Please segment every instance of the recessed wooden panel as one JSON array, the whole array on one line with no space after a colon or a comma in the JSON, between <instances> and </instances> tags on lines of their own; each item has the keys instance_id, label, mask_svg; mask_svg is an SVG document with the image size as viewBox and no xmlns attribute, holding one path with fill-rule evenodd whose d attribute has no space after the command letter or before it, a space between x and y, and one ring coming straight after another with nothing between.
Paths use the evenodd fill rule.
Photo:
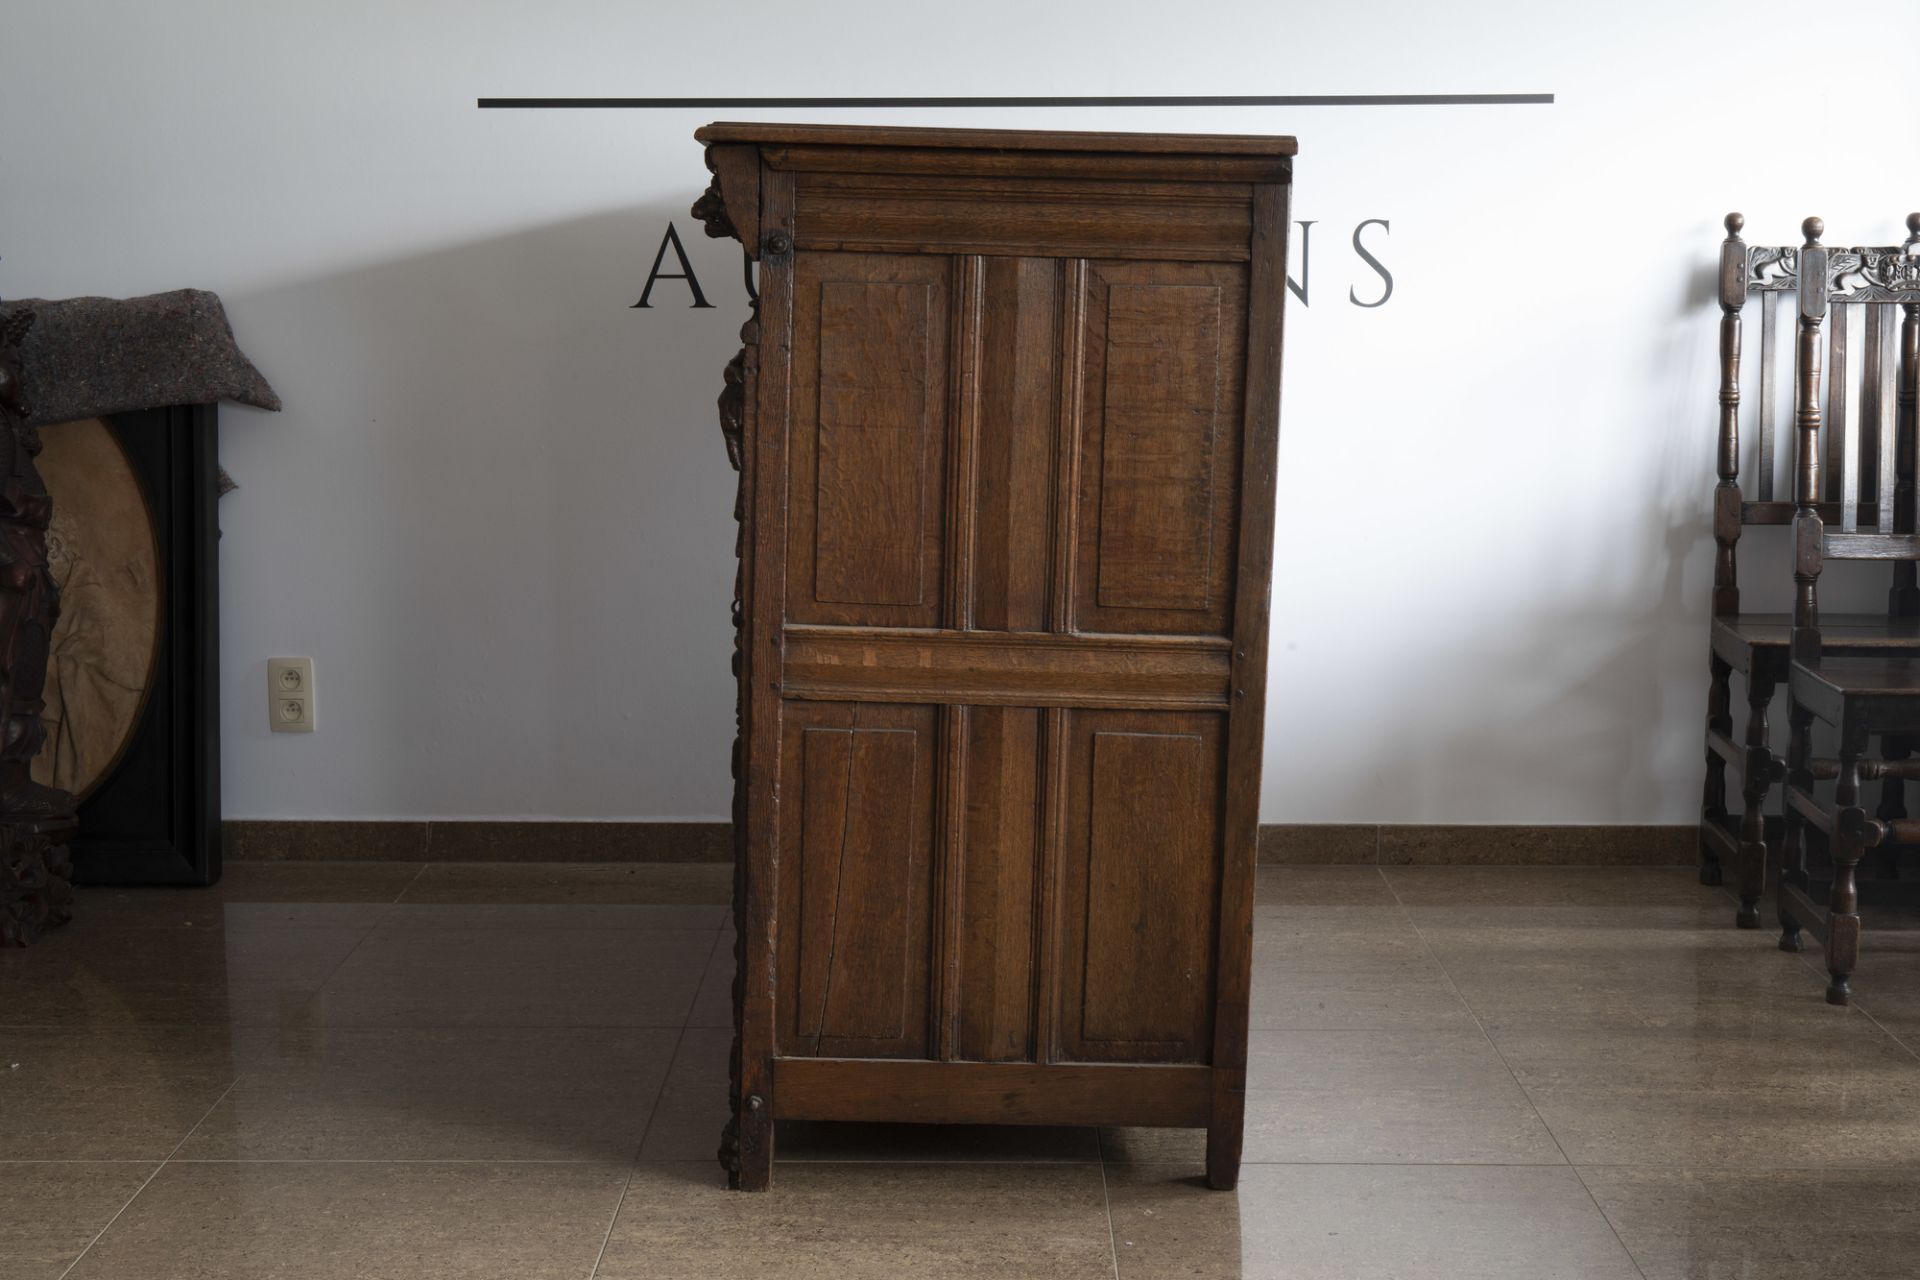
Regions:
<instances>
[{"instance_id":1,"label":"recessed wooden panel","mask_svg":"<svg viewBox=\"0 0 1920 1280\"><path fill-rule=\"evenodd\" d=\"M795 267L796 305L808 322L796 325L789 539L789 617L806 621L908 625L931 625L940 615L951 265L945 258L870 255L800 256Z\"/></svg>"},{"instance_id":2,"label":"recessed wooden panel","mask_svg":"<svg viewBox=\"0 0 1920 1280\"><path fill-rule=\"evenodd\" d=\"M1212 1027L1214 950L1221 853L1222 717L1202 713L1078 712L1070 716L1066 839L1063 860L1061 1052L1068 1060L1198 1062L1208 1057Z\"/></svg>"},{"instance_id":3,"label":"recessed wooden panel","mask_svg":"<svg viewBox=\"0 0 1920 1280\"><path fill-rule=\"evenodd\" d=\"M1081 378L1079 553L1075 623L1082 630L1224 634L1230 615L1244 353L1244 271L1208 264L1107 264L1096 264L1087 272L1086 333Z\"/></svg>"},{"instance_id":4,"label":"recessed wooden panel","mask_svg":"<svg viewBox=\"0 0 1920 1280\"><path fill-rule=\"evenodd\" d=\"M1039 792L1041 749L1041 712L1030 707L973 707L967 716L961 930L957 1056L976 1061L1031 1061L1034 996L1034 893L1039 840Z\"/></svg>"},{"instance_id":5,"label":"recessed wooden panel","mask_svg":"<svg viewBox=\"0 0 1920 1280\"><path fill-rule=\"evenodd\" d=\"M1209 608L1214 527L1212 474L1220 425L1220 290L1210 285L1113 285L1108 291L1104 400L1105 430L1099 470L1100 506L1096 600L1101 607L1202 611Z\"/></svg>"},{"instance_id":6,"label":"recessed wooden panel","mask_svg":"<svg viewBox=\"0 0 1920 1280\"><path fill-rule=\"evenodd\" d=\"M782 931L781 1052L837 1057L925 1057L928 1041L931 830L934 743L932 707L820 705L789 709L783 763L781 903L788 927Z\"/></svg>"}]
</instances>

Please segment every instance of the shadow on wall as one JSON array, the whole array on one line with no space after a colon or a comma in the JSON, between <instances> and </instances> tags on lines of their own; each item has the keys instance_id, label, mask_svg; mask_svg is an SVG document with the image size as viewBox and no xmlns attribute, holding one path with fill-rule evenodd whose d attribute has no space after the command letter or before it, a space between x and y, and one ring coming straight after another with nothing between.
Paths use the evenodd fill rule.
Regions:
<instances>
[{"instance_id":1,"label":"shadow on wall","mask_svg":"<svg viewBox=\"0 0 1920 1280\"><path fill-rule=\"evenodd\" d=\"M1465 527L1438 521L1429 536L1462 539L1449 558L1476 607L1395 623L1399 656L1375 664L1361 697L1391 734L1363 756L1378 762L1364 775L1331 773L1330 763L1356 758L1353 741L1331 752L1286 754L1287 768L1320 775L1293 784L1294 795L1314 795L1317 820L1550 822L1690 821L1697 817L1702 773L1711 575L1718 311L1710 263L1679 282L1667 321L1653 327L1631 370L1583 369L1580 377L1638 389L1588 414L1579 397L1544 408L1520 492L1489 489ZM1784 529L1749 529L1739 544L1744 603L1751 611L1787 609L1792 574ZM1840 564L1823 581L1823 603L1834 609L1884 609L1885 570ZM1271 724L1269 754L1286 753L1287 725ZM1403 494L1380 499L1385 510L1421 509ZM1784 750L1785 705L1775 704L1775 741ZM1635 406L1636 421L1622 425L1614 416L1622 399ZM1501 589L1506 580L1535 584L1522 600ZM1473 394L1496 398L1505 391L1492 376ZM1276 681L1302 678L1277 662ZM1270 801L1266 821L1286 820ZM1575 317L1575 323L1607 324L1603 317Z\"/></svg>"},{"instance_id":2,"label":"shadow on wall","mask_svg":"<svg viewBox=\"0 0 1920 1280\"><path fill-rule=\"evenodd\" d=\"M736 246L707 242L680 204L617 210L226 299L248 347L278 379L288 410L282 419L228 419L223 458L241 486L223 510L228 790L236 813L719 818L727 812L732 696L728 671L733 489L713 405L747 309ZM315 655L319 729L299 755L246 751L245 742L265 738L257 686L264 657L284 652ZM660 280L647 310L633 310L667 221L675 221L713 307L694 310L684 282Z\"/></svg>"}]
</instances>

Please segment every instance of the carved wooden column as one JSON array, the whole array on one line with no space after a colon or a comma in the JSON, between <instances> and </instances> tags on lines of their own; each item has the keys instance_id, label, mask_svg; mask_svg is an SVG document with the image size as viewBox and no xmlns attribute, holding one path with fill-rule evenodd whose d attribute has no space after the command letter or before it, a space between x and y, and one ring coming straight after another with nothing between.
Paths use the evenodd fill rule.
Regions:
<instances>
[{"instance_id":1,"label":"carved wooden column","mask_svg":"<svg viewBox=\"0 0 1920 1280\"><path fill-rule=\"evenodd\" d=\"M736 737L730 754L734 790L731 811L734 841L735 976L732 988L736 1032L729 1058L729 1096L732 1114L723 1131L718 1157L733 1187L741 1186L742 1171L764 1161L742 1160L743 1147L762 1148L771 1137L771 1117L750 1112L743 1080L746 1073L740 1029L747 996L748 875L746 859L748 788L743 736L748 703L743 660L749 498L751 479L746 456L758 343L758 300L740 332L742 347L724 369L724 384L718 400L719 419L729 463L739 476L733 513L736 524L736 576L730 612L735 634L730 666L736 683ZM735 148L720 148L707 150L706 164L715 175L707 191L690 210L711 238L743 238L730 215L722 187L721 164ZM746 270L751 285L752 243L743 239L748 259ZM730 164L737 181L743 166Z\"/></svg>"},{"instance_id":2,"label":"carved wooden column","mask_svg":"<svg viewBox=\"0 0 1920 1280\"><path fill-rule=\"evenodd\" d=\"M0 323L0 946L24 946L37 939L46 928L68 922L72 914L72 871L67 847L77 828L71 794L32 782L29 771L44 739L42 698L50 643L58 613L58 592L48 567L46 537L53 506L33 460L41 449L37 431L25 425L29 412L16 353L33 321L32 312L19 312Z\"/></svg>"}]
</instances>

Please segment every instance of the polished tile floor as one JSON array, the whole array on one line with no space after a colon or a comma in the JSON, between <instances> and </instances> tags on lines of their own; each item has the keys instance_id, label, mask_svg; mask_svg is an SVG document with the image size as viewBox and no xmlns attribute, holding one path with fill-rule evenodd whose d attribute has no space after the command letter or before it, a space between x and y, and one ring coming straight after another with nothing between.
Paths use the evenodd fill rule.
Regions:
<instances>
[{"instance_id":1,"label":"polished tile floor","mask_svg":"<svg viewBox=\"0 0 1920 1280\"><path fill-rule=\"evenodd\" d=\"M1871 936L1852 1010L1828 1008L1815 965L1729 927L1731 900L1681 869L1267 868L1260 875L1246 1166L1236 1195L1200 1187L1201 1135L1184 1131L783 1126L776 1190L765 1198L724 1193L712 1157L723 1112L731 954L723 867L241 863L216 891L84 891L78 921L29 951L0 953L0 1275L9 1280L157 1280L730 1277L1290 1277L1365 1280L1906 1278L1920 1267L1920 934Z\"/></svg>"}]
</instances>

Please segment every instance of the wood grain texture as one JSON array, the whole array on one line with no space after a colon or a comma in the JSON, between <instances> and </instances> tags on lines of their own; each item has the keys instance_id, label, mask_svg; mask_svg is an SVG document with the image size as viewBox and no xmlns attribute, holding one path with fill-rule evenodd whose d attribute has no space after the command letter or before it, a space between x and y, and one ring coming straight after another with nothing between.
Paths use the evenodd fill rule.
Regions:
<instances>
[{"instance_id":1,"label":"wood grain texture","mask_svg":"<svg viewBox=\"0 0 1920 1280\"><path fill-rule=\"evenodd\" d=\"M1194 1126L1205 1124L1210 1113L1210 1071L1203 1067L1172 1065L1053 1065L810 1059L776 1058L777 1114L780 1118L824 1120L881 1120L918 1123L976 1123L1078 1125L1112 1124Z\"/></svg>"},{"instance_id":2,"label":"wood grain texture","mask_svg":"<svg viewBox=\"0 0 1920 1280\"><path fill-rule=\"evenodd\" d=\"M1070 636L1039 632L797 627L787 629L782 683L787 697L830 700L911 701L980 705L1226 708L1231 661L1226 642L1208 637Z\"/></svg>"},{"instance_id":3,"label":"wood grain texture","mask_svg":"<svg viewBox=\"0 0 1920 1280\"><path fill-rule=\"evenodd\" d=\"M927 1057L933 836L935 719L932 707L812 704L789 709L782 774L789 779L781 808L785 867L781 879L781 971L792 978L782 985L781 1053L832 1056Z\"/></svg>"},{"instance_id":4,"label":"wood grain texture","mask_svg":"<svg viewBox=\"0 0 1920 1280\"><path fill-rule=\"evenodd\" d=\"M737 968L734 987L736 1039L730 1088L733 1115L722 1141L722 1161L732 1187L762 1191L770 1185L775 1136L770 1105L775 1029L778 873L781 837L778 807L784 705L778 690L780 627L787 586L785 543L789 473L787 421L792 408L794 286L792 254L761 254L756 322L745 372L745 412L740 489L740 643L736 658L742 723L736 758L745 778L734 821L745 829L735 910ZM763 172L759 185L764 244L792 233L792 185L789 177Z\"/></svg>"},{"instance_id":5,"label":"wood grain texture","mask_svg":"<svg viewBox=\"0 0 1920 1280\"><path fill-rule=\"evenodd\" d=\"M1059 1044L1066 1060L1201 1062L1211 1057L1215 928L1220 876L1221 717L1203 714L1082 711L1069 714L1067 819L1060 924L1063 959Z\"/></svg>"},{"instance_id":6,"label":"wood grain texture","mask_svg":"<svg viewBox=\"0 0 1920 1280\"><path fill-rule=\"evenodd\" d=\"M1050 543L1059 442L1056 421L1061 354L1056 343L1063 286L1063 264L1045 258L985 258L977 376L980 420L974 530L975 552L971 605L973 626L994 631L1038 631L1047 629L1052 558L1035 550Z\"/></svg>"},{"instance_id":7,"label":"wood grain texture","mask_svg":"<svg viewBox=\"0 0 1920 1280\"><path fill-rule=\"evenodd\" d=\"M763 297L758 360L735 362L745 387L741 660L744 800L734 1184L764 1188L772 1174L772 1117L1206 1125L1210 1181L1232 1185L1242 1125L1250 940L1291 140L1157 139L1137 147L1112 138L773 126L712 126L702 138L758 156L754 181L733 150L717 162L708 229L758 225Z\"/></svg>"},{"instance_id":8,"label":"wood grain texture","mask_svg":"<svg viewBox=\"0 0 1920 1280\"><path fill-rule=\"evenodd\" d=\"M1246 295L1246 270L1206 265L1097 263L1089 266L1082 401L1079 541L1074 626L1085 631L1225 635L1231 619L1243 395Z\"/></svg>"},{"instance_id":9,"label":"wood grain texture","mask_svg":"<svg viewBox=\"0 0 1920 1280\"><path fill-rule=\"evenodd\" d=\"M795 238L801 251L931 252L1024 256L1244 261L1248 255L1251 188L1245 184L1160 183L802 172L796 176L802 200Z\"/></svg>"},{"instance_id":10,"label":"wood grain texture","mask_svg":"<svg viewBox=\"0 0 1920 1280\"><path fill-rule=\"evenodd\" d=\"M1032 1061L1034 1041L1035 893L1042 834L1040 796L1043 733L1041 712L1033 707L971 707L966 738L963 893L957 909L960 938L956 1057L977 1061Z\"/></svg>"},{"instance_id":11,"label":"wood grain texture","mask_svg":"<svg viewBox=\"0 0 1920 1280\"><path fill-rule=\"evenodd\" d=\"M940 618L947 418L947 348L952 268L944 258L799 254L794 268L797 314L793 360L788 617L798 621L880 625L933 625Z\"/></svg>"},{"instance_id":12,"label":"wood grain texture","mask_svg":"<svg viewBox=\"0 0 1920 1280\"><path fill-rule=\"evenodd\" d=\"M714 122L695 131L694 138L704 144L747 142L770 148L788 144L814 144L847 147L911 150L1006 152L1043 152L1120 153L1128 155L1220 155L1289 156L1297 154L1297 142L1293 137L1257 135L994 130L955 128L915 128L751 122Z\"/></svg>"},{"instance_id":13,"label":"wood grain texture","mask_svg":"<svg viewBox=\"0 0 1920 1280\"><path fill-rule=\"evenodd\" d=\"M1213 1115L1208 1132L1207 1173L1210 1186L1224 1191L1236 1186L1241 1154L1251 978L1254 870L1257 859L1259 794L1262 779L1276 489L1290 197L1289 187L1274 184L1257 189L1247 303L1245 383L1240 424L1241 457L1235 573L1231 707L1226 724L1226 753L1215 974L1216 996L1212 1061L1215 1068Z\"/></svg>"}]
</instances>

